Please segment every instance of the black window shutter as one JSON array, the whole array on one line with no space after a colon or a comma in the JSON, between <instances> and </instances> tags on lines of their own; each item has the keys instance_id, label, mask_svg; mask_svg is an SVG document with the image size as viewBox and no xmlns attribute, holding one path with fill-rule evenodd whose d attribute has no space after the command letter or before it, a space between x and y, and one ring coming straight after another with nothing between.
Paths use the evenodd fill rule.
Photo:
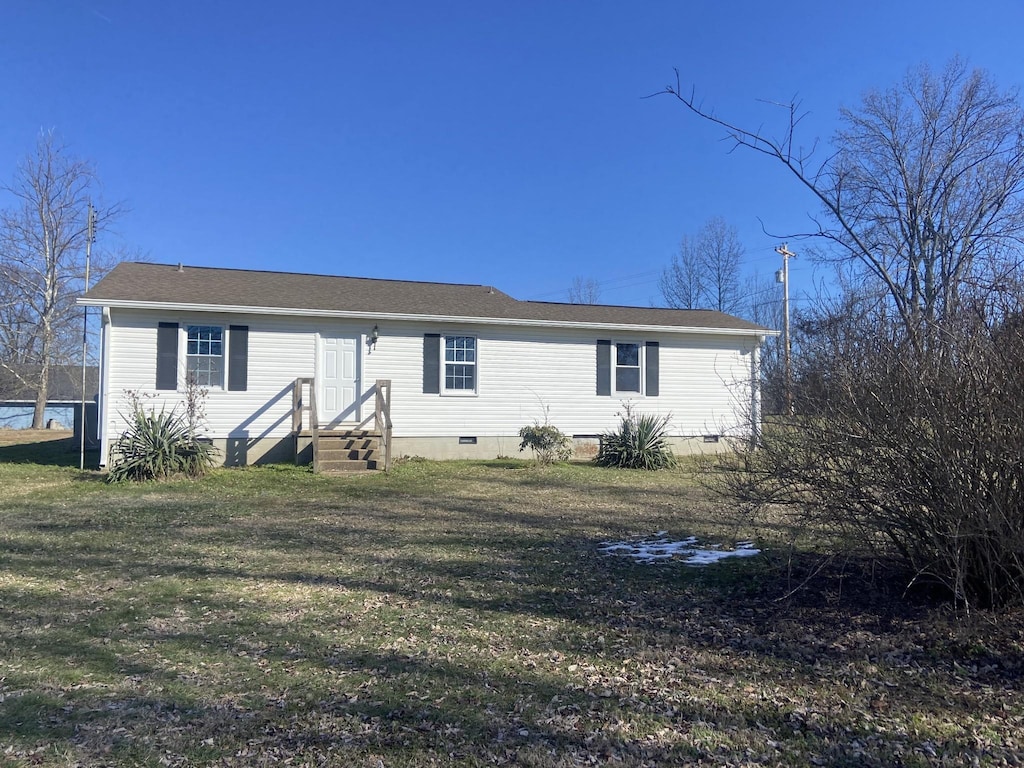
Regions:
<instances>
[{"instance_id":1,"label":"black window shutter","mask_svg":"<svg viewBox=\"0 0 1024 768\"><path fill-rule=\"evenodd\" d=\"M228 391L246 391L247 387L248 330L248 326L242 326L230 325L229 330L229 348L228 353L229 361Z\"/></svg>"},{"instance_id":2,"label":"black window shutter","mask_svg":"<svg viewBox=\"0 0 1024 768\"><path fill-rule=\"evenodd\" d=\"M178 363L178 323L159 322L158 326L157 345L156 390L177 390Z\"/></svg>"},{"instance_id":3,"label":"black window shutter","mask_svg":"<svg viewBox=\"0 0 1024 768\"><path fill-rule=\"evenodd\" d=\"M606 396L611 394L611 340L597 340L597 395L602 396Z\"/></svg>"},{"instance_id":4,"label":"black window shutter","mask_svg":"<svg viewBox=\"0 0 1024 768\"><path fill-rule=\"evenodd\" d=\"M646 342L646 396L659 396L659 342Z\"/></svg>"},{"instance_id":5,"label":"black window shutter","mask_svg":"<svg viewBox=\"0 0 1024 768\"><path fill-rule=\"evenodd\" d=\"M424 334L423 345L423 394L440 394L440 334Z\"/></svg>"}]
</instances>

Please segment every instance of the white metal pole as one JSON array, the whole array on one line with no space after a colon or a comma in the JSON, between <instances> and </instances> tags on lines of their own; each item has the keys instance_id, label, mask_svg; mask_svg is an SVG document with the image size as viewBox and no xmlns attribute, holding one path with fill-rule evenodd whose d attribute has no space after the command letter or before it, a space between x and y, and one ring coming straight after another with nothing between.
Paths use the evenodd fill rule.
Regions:
<instances>
[{"instance_id":1,"label":"white metal pole","mask_svg":"<svg viewBox=\"0 0 1024 768\"><path fill-rule=\"evenodd\" d=\"M87 396L86 392L88 335L88 307L83 307L82 367L81 376L80 444L80 470L84 469L85 447L85 437L87 426L86 403ZM95 222L95 212L90 200L88 205L87 222L87 235L84 286L86 292L90 289L90 274L91 246L94 238Z\"/></svg>"}]
</instances>

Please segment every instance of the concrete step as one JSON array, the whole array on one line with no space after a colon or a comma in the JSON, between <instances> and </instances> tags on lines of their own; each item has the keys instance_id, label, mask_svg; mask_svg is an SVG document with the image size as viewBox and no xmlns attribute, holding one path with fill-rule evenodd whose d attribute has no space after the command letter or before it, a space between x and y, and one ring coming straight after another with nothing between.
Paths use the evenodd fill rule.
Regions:
<instances>
[{"instance_id":1,"label":"concrete step","mask_svg":"<svg viewBox=\"0 0 1024 768\"><path fill-rule=\"evenodd\" d=\"M377 448L357 449L352 449L344 447L321 445L318 452L321 462L325 460L343 460L364 461L375 459L379 452Z\"/></svg>"},{"instance_id":2,"label":"concrete step","mask_svg":"<svg viewBox=\"0 0 1024 768\"><path fill-rule=\"evenodd\" d=\"M379 463L374 460L362 460L364 461L341 459L336 459L326 460L321 457L319 466L320 472L344 472L357 471L376 470Z\"/></svg>"},{"instance_id":3,"label":"concrete step","mask_svg":"<svg viewBox=\"0 0 1024 768\"><path fill-rule=\"evenodd\" d=\"M379 446L379 441L370 439L362 440L334 439L325 439L321 438L318 445L321 449L344 450L376 450Z\"/></svg>"}]
</instances>

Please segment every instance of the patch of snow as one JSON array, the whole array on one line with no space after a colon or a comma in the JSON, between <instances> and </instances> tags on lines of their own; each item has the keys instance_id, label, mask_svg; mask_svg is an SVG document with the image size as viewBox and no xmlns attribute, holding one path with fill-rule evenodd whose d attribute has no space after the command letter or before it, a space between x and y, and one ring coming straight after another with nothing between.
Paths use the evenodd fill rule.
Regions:
<instances>
[{"instance_id":1,"label":"patch of snow","mask_svg":"<svg viewBox=\"0 0 1024 768\"><path fill-rule=\"evenodd\" d=\"M628 541L603 542L598 546L599 551L610 556L627 557L631 558L637 563L652 563L676 559L686 566L701 567L729 558L755 556L761 552L749 541L737 542L733 549L724 549L719 545L713 544L702 546L697 538L692 536L681 540L669 540L667 531L659 531L652 538Z\"/></svg>"}]
</instances>

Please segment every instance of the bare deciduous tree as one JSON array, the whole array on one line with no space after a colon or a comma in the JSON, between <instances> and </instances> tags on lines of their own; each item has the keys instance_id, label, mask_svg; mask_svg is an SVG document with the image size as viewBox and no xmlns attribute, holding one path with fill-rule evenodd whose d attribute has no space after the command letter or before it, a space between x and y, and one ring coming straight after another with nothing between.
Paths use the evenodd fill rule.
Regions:
<instances>
[{"instance_id":1,"label":"bare deciduous tree","mask_svg":"<svg viewBox=\"0 0 1024 768\"><path fill-rule=\"evenodd\" d=\"M680 309L695 309L703 307L705 294L704 273L701 267L700 249L697 240L688 236L683 236L678 253L660 277L659 286L663 297L669 307Z\"/></svg>"},{"instance_id":2,"label":"bare deciduous tree","mask_svg":"<svg viewBox=\"0 0 1024 768\"><path fill-rule=\"evenodd\" d=\"M573 282L568 292L568 301L572 304L595 304L599 303L600 291L597 281L592 278L578 277L573 278Z\"/></svg>"},{"instance_id":3,"label":"bare deciduous tree","mask_svg":"<svg viewBox=\"0 0 1024 768\"><path fill-rule=\"evenodd\" d=\"M35 149L21 162L11 182L0 188L13 202L0 212L0 313L3 331L0 337L0 365L16 376L22 385L37 392L32 428L43 428L51 366L74 361L81 338L80 314L74 303L83 286L89 199L98 193L98 183L92 164L74 157L51 131L39 136ZM96 224L100 229L123 210L120 205L97 209Z\"/></svg>"},{"instance_id":4,"label":"bare deciduous tree","mask_svg":"<svg viewBox=\"0 0 1024 768\"><path fill-rule=\"evenodd\" d=\"M837 258L855 259L867 273L867 277L884 285L893 309L917 338L930 324L955 311L962 286L987 280L992 285L1018 264L1006 255L1017 250L1024 232L1024 113L1015 93L1000 91L988 75L954 59L940 75L924 67L911 71L897 87L866 93L859 110L841 110L842 128L836 133L833 153L819 163L813 161L814 150L800 150L795 134L800 121L797 103L788 104L788 121L778 138L732 124L703 107L692 91L684 94L678 82L664 89L697 115L724 128L733 142L781 162L823 206L824 215L812 218L816 229L808 234L826 239L837 246Z\"/></svg>"},{"instance_id":5,"label":"bare deciduous tree","mask_svg":"<svg viewBox=\"0 0 1024 768\"><path fill-rule=\"evenodd\" d=\"M713 217L706 222L701 231L700 238L703 251L703 264L706 271L706 292L710 301L710 308L729 313L738 313L746 300L741 287L739 272L743 249L736 230L721 217Z\"/></svg>"},{"instance_id":6,"label":"bare deciduous tree","mask_svg":"<svg viewBox=\"0 0 1024 768\"><path fill-rule=\"evenodd\" d=\"M728 123L673 86L665 90L694 113L723 127L735 143L782 163L824 208L808 234L825 240L844 277L829 300L801 317L799 353L795 360L797 417L765 429L762 448L744 457L750 472L729 474L729 491L758 508L788 509L800 521L836 534L837 551L886 546L907 565L910 580L942 584L961 605L1024 603L1024 464L1020 459L1024 437L1018 412L1022 391L1024 292L1021 288L1021 240L1024 235L1024 112L1014 92L1000 91L989 76L953 60L940 75L925 68L913 69L896 88L868 93L858 108L843 110L832 153L819 163L796 146L797 108L790 104L788 121L778 139Z\"/></svg>"},{"instance_id":7,"label":"bare deciduous tree","mask_svg":"<svg viewBox=\"0 0 1024 768\"><path fill-rule=\"evenodd\" d=\"M714 309L729 313L738 313L746 303L738 273L743 250L735 229L720 217L711 217L701 228L695 237L683 237L679 253L661 275L660 286L664 298L669 307L691 309L699 308Z\"/></svg>"}]
</instances>

